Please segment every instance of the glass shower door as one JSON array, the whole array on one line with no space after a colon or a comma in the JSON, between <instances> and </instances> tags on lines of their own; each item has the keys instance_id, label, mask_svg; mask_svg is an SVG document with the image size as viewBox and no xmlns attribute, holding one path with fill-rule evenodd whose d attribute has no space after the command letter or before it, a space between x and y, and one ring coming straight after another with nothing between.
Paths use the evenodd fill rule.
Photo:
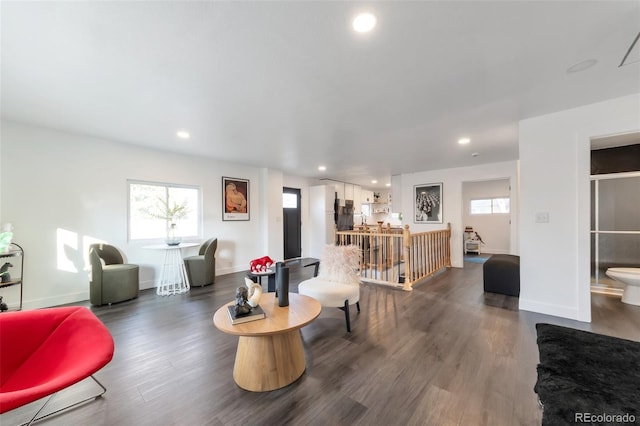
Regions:
<instances>
[{"instance_id":1,"label":"glass shower door","mask_svg":"<svg viewBox=\"0 0 640 426\"><path fill-rule=\"evenodd\" d=\"M622 289L624 285L606 276L606 270L611 267L640 267L640 173L634 172L592 176L591 189L591 257L592 286L595 290L616 289Z\"/></svg>"}]
</instances>

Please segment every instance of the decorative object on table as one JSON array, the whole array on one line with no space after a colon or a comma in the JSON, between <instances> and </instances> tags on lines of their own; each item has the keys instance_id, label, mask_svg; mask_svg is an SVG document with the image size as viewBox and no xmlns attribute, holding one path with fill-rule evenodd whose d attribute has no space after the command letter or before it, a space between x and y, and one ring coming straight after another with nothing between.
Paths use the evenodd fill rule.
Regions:
<instances>
[{"instance_id":1,"label":"decorative object on table","mask_svg":"<svg viewBox=\"0 0 640 426\"><path fill-rule=\"evenodd\" d=\"M248 289L248 296L247 301L249 305L253 308L257 307L259 304L260 298L262 294L262 289L261 284L255 282L249 278L245 276L245 283Z\"/></svg>"},{"instance_id":2,"label":"decorative object on table","mask_svg":"<svg viewBox=\"0 0 640 426\"><path fill-rule=\"evenodd\" d=\"M257 320L264 319L266 315L263 309L259 306L257 306L251 310L248 314L240 315L239 316L235 314L235 305L228 305L227 309L231 323L234 325L240 324Z\"/></svg>"},{"instance_id":3,"label":"decorative object on table","mask_svg":"<svg viewBox=\"0 0 640 426\"><path fill-rule=\"evenodd\" d=\"M181 237L177 236L177 222L181 219L185 218L189 213L188 203L185 199L181 204L162 197L157 197L157 201L155 206L144 210L147 215L153 218L167 220L167 235L165 241L169 246L178 245L182 241Z\"/></svg>"},{"instance_id":4,"label":"decorative object on table","mask_svg":"<svg viewBox=\"0 0 640 426\"><path fill-rule=\"evenodd\" d=\"M168 229L167 234L165 241L169 246L174 246L179 245L182 240L181 237L176 236L176 225L175 223L171 223Z\"/></svg>"},{"instance_id":5,"label":"decorative object on table","mask_svg":"<svg viewBox=\"0 0 640 426\"><path fill-rule=\"evenodd\" d=\"M576 415L580 413L593 413L593 418L604 413L609 416L609 420L598 421L597 424L621 424L626 423L637 424L640 420L640 368L640 342L603 335L550 324L538 323L536 327L540 363L537 367L537 379L534 389L543 407L542 425L566 425L580 423ZM594 419L581 422L596 424ZM627 419L622 418L626 413Z\"/></svg>"},{"instance_id":6,"label":"decorative object on table","mask_svg":"<svg viewBox=\"0 0 640 426\"><path fill-rule=\"evenodd\" d=\"M0 312L3 312L8 310L8 306L4 301L3 303L3 298L4 297L0 296Z\"/></svg>"},{"instance_id":7,"label":"decorative object on table","mask_svg":"<svg viewBox=\"0 0 640 426\"><path fill-rule=\"evenodd\" d=\"M443 185L442 183L435 183L431 184L414 185L414 222L422 224L431 223L443 223L442 195Z\"/></svg>"},{"instance_id":8,"label":"decorative object on table","mask_svg":"<svg viewBox=\"0 0 640 426\"><path fill-rule=\"evenodd\" d=\"M0 268L0 282L5 283L10 282L11 278L10 274L8 270L9 267L13 267L13 264L7 262L1 267Z\"/></svg>"},{"instance_id":9,"label":"decorative object on table","mask_svg":"<svg viewBox=\"0 0 640 426\"><path fill-rule=\"evenodd\" d=\"M472 239L473 237L474 232L474 228L471 226L466 226L464 231L465 237L465 239Z\"/></svg>"},{"instance_id":10,"label":"decorative object on table","mask_svg":"<svg viewBox=\"0 0 640 426\"><path fill-rule=\"evenodd\" d=\"M238 287L236 291L235 301L234 314L236 317L240 316L245 315L251 312L252 307L248 304L248 289L245 287Z\"/></svg>"},{"instance_id":11,"label":"decorative object on table","mask_svg":"<svg viewBox=\"0 0 640 426\"><path fill-rule=\"evenodd\" d=\"M248 221L250 218L250 209L249 184L249 180L229 177L222 177L223 211L223 221Z\"/></svg>"},{"instance_id":12,"label":"decorative object on table","mask_svg":"<svg viewBox=\"0 0 640 426\"><path fill-rule=\"evenodd\" d=\"M263 257L259 258L250 261L250 272L255 273L267 272L267 270L273 266L274 262L268 255Z\"/></svg>"},{"instance_id":13,"label":"decorative object on table","mask_svg":"<svg viewBox=\"0 0 640 426\"><path fill-rule=\"evenodd\" d=\"M277 262L276 265L276 295L278 298L278 306L283 307L289 306L289 268L285 266L284 262Z\"/></svg>"},{"instance_id":14,"label":"decorative object on table","mask_svg":"<svg viewBox=\"0 0 640 426\"><path fill-rule=\"evenodd\" d=\"M0 233L0 253L4 253L8 251L13 237L13 232L9 231L5 231L5 232Z\"/></svg>"}]
</instances>

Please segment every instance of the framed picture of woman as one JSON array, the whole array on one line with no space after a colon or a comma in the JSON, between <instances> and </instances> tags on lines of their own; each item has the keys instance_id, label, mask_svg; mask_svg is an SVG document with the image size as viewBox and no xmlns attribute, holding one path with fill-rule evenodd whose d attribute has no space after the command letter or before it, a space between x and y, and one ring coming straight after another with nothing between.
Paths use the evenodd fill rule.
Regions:
<instances>
[{"instance_id":1,"label":"framed picture of woman","mask_svg":"<svg viewBox=\"0 0 640 426\"><path fill-rule=\"evenodd\" d=\"M249 180L229 177L222 177L223 211L223 221L246 221L250 220L249 191Z\"/></svg>"},{"instance_id":2,"label":"framed picture of woman","mask_svg":"<svg viewBox=\"0 0 640 426\"><path fill-rule=\"evenodd\" d=\"M426 224L427 223L443 223L442 206L442 183L435 183L431 184L414 185L414 223Z\"/></svg>"}]
</instances>

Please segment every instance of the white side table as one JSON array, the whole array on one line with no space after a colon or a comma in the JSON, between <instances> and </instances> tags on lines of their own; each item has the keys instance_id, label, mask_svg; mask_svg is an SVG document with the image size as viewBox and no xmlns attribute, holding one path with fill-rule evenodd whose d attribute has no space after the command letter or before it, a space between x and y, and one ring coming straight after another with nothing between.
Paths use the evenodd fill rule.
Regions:
<instances>
[{"instance_id":1,"label":"white side table","mask_svg":"<svg viewBox=\"0 0 640 426\"><path fill-rule=\"evenodd\" d=\"M479 254L477 255L481 254L481 242L478 240L469 240L469 239L465 241L465 247L464 254L466 254L469 252L473 252Z\"/></svg>"},{"instance_id":2,"label":"white side table","mask_svg":"<svg viewBox=\"0 0 640 426\"><path fill-rule=\"evenodd\" d=\"M184 248L199 246L199 243L181 243L178 245L170 246L166 244L150 245L142 248L149 249L164 250L164 259L159 278L157 282L157 294L164 296L179 294L189 291L190 286L183 259L181 249Z\"/></svg>"}]
</instances>

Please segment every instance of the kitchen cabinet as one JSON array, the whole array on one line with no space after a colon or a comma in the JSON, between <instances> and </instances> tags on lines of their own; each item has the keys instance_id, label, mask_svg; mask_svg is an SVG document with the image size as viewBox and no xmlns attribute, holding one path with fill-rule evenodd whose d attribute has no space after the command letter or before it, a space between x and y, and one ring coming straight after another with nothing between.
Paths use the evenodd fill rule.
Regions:
<instances>
[{"instance_id":1,"label":"kitchen cabinet","mask_svg":"<svg viewBox=\"0 0 640 426\"><path fill-rule=\"evenodd\" d=\"M373 191L365 190L363 189L361 192L361 204L373 203L374 201Z\"/></svg>"},{"instance_id":2,"label":"kitchen cabinet","mask_svg":"<svg viewBox=\"0 0 640 426\"><path fill-rule=\"evenodd\" d=\"M354 207L355 211L359 213L361 211L362 197L362 189L359 185L354 185L354 196L353 194Z\"/></svg>"},{"instance_id":3,"label":"kitchen cabinet","mask_svg":"<svg viewBox=\"0 0 640 426\"><path fill-rule=\"evenodd\" d=\"M334 190L335 194L335 199L341 200L345 200L345 187L344 183L340 182L335 182L333 185Z\"/></svg>"},{"instance_id":4,"label":"kitchen cabinet","mask_svg":"<svg viewBox=\"0 0 640 426\"><path fill-rule=\"evenodd\" d=\"M347 200L354 200L354 186L355 185L346 183L345 185L344 183L344 199Z\"/></svg>"}]
</instances>

